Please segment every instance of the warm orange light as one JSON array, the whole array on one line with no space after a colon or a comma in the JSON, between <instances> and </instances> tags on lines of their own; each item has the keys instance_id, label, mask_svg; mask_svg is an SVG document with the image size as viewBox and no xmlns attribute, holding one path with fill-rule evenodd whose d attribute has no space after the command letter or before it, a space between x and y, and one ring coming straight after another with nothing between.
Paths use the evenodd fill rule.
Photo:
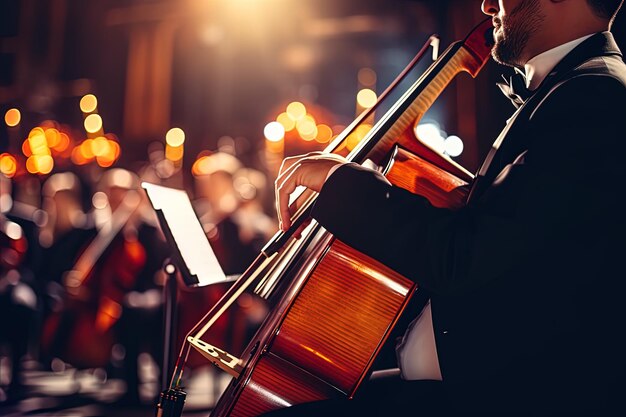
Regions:
<instances>
[{"instance_id":1,"label":"warm orange light","mask_svg":"<svg viewBox=\"0 0 626 417\"><path fill-rule=\"evenodd\" d=\"M120 153L120 148L116 141L108 140L105 138L101 138L106 141L106 151L100 155L96 155L96 162L102 167L109 167L113 165L118 158ZM94 142L99 139L97 137Z\"/></svg>"},{"instance_id":2,"label":"warm orange light","mask_svg":"<svg viewBox=\"0 0 626 417\"><path fill-rule=\"evenodd\" d=\"M15 108L10 108L12 109L7 110L4 117L5 123L10 127L14 127L18 125L20 123L21 119L21 114L19 110Z\"/></svg>"},{"instance_id":3,"label":"warm orange light","mask_svg":"<svg viewBox=\"0 0 626 417\"><path fill-rule=\"evenodd\" d=\"M185 134L183 130L179 128L171 128L166 135L166 142L169 146L174 147L179 147L184 144L185 138Z\"/></svg>"},{"instance_id":4,"label":"warm orange light","mask_svg":"<svg viewBox=\"0 0 626 417\"><path fill-rule=\"evenodd\" d=\"M34 127L29 133L28 138L39 135L45 135L45 132L43 128L39 127Z\"/></svg>"},{"instance_id":5,"label":"warm orange light","mask_svg":"<svg viewBox=\"0 0 626 417\"><path fill-rule=\"evenodd\" d=\"M82 112L87 113L91 113L95 111L97 107L98 102L96 97L92 94L88 94L88 95L83 96L80 101L80 108Z\"/></svg>"},{"instance_id":6,"label":"warm orange light","mask_svg":"<svg viewBox=\"0 0 626 417\"><path fill-rule=\"evenodd\" d=\"M333 132L329 125L323 124L319 124L321 125L317 125L317 134L315 138L315 140L319 143L328 143L331 139L333 135Z\"/></svg>"},{"instance_id":7,"label":"warm orange light","mask_svg":"<svg viewBox=\"0 0 626 417\"><path fill-rule=\"evenodd\" d=\"M80 146L80 152L82 156L86 159L90 160L94 158L94 156L92 144L93 140L91 139L85 139Z\"/></svg>"},{"instance_id":8,"label":"warm orange light","mask_svg":"<svg viewBox=\"0 0 626 417\"><path fill-rule=\"evenodd\" d=\"M36 167L40 174L47 174L51 172L54 166L54 161L50 155L34 155Z\"/></svg>"},{"instance_id":9,"label":"warm orange light","mask_svg":"<svg viewBox=\"0 0 626 417\"><path fill-rule=\"evenodd\" d=\"M301 131L301 136L303 140L307 141L311 141L315 139L318 133L318 130L316 125L313 125L312 129L310 131L302 132Z\"/></svg>"},{"instance_id":10,"label":"warm orange light","mask_svg":"<svg viewBox=\"0 0 626 417\"><path fill-rule=\"evenodd\" d=\"M182 160L184 152L184 147L182 146L178 146L174 147L167 144L165 153L166 159L171 160L169 161L176 162Z\"/></svg>"},{"instance_id":11,"label":"warm orange light","mask_svg":"<svg viewBox=\"0 0 626 417\"><path fill-rule=\"evenodd\" d=\"M286 112L289 116L291 118L295 121L297 121L303 118L306 114L306 107L300 102L292 102L287 106L286 111Z\"/></svg>"},{"instance_id":12,"label":"warm orange light","mask_svg":"<svg viewBox=\"0 0 626 417\"><path fill-rule=\"evenodd\" d=\"M103 126L102 118L97 114L90 114L85 118L84 123L84 127L87 132L91 133L95 133L100 132Z\"/></svg>"},{"instance_id":13,"label":"warm orange light","mask_svg":"<svg viewBox=\"0 0 626 417\"><path fill-rule=\"evenodd\" d=\"M366 88L359 91L357 95L357 101L360 106L364 108L370 108L375 105L377 100L377 96L375 92L370 89Z\"/></svg>"},{"instance_id":14,"label":"warm orange light","mask_svg":"<svg viewBox=\"0 0 626 417\"><path fill-rule=\"evenodd\" d=\"M110 150L110 154L114 160L118 159L121 153L121 149L119 143L115 142L117 141L110 140L109 143Z\"/></svg>"},{"instance_id":15,"label":"warm orange light","mask_svg":"<svg viewBox=\"0 0 626 417\"><path fill-rule=\"evenodd\" d=\"M363 124L358 126L357 126L355 130L347 137L346 142L346 147L350 150L354 149L358 144L362 140L364 139L370 130L371 130L372 126L367 124Z\"/></svg>"},{"instance_id":16,"label":"warm orange light","mask_svg":"<svg viewBox=\"0 0 626 417\"><path fill-rule=\"evenodd\" d=\"M208 156L202 156L195 161L192 167L192 174L196 176L204 175L208 173L209 171L210 166L210 161Z\"/></svg>"},{"instance_id":17,"label":"warm orange light","mask_svg":"<svg viewBox=\"0 0 626 417\"><path fill-rule=\"evenodd\" d=\"M315 121L313 117L309 115L304 116L306 117L299 119L296 124L296 128L301 137L306 140L313 140L317 133L317 129Z\"/></svg>"},{"instance_id":18,"label":"warm orange light","mask_svg":"<svg viewBox=\"0 0 626 417\"><path fill-rule=\"evenodd\" d=\"M61 139L60 137L60 133L57 129L53 128L50 128L45 130L45 134L47 145L47 146L51 148L55 148L59 143Z\"/></svg>"},{"instance_id":19,"label":"warm orange light","mask_svg":"<svg viewBox=\"0 0 626 417\"><path fill-rule=\"evenodd\" d=\"M34 155L27 158L26 163L26 168L29 173L34 174L38 173L38 168L36 163L35 156Z\"/></svg>"},{"instance_id":20,"label":"warm orange light","mask_svg":"<svg viewBox=\"0 0 626 417\"><path fill-rule=\"evenodd\" d=\"M102 167L109 167L113 165L115 161L115 159L114 158L110 158L110 155L106 155L102 156L97 156L96 159L97 164Z\"/></svg>"},{"instance_id":21,"label":"warm orange light","mask_svg":"<svg viewBox=\"0 0 626 417\"><path fill-rule=\"evenodd\" d=\"M54 150L58 152L62 152L66 150L69 146L70 142L69 136L65 133L64 132L60 132L59 137L59 142L53 148Z\"/></svg>"},{"instance_id":22,"label":"warm orange light","mask_svg":"<svg viewBox=\"0 0 626 417\"><path fill-rule=\"evenodd\" d=\"M32 155L32 151L30 147L29 139L25 139L22 145L22 153L27 157L31 156Z\"/></svg>"},{"instance_id":23,"label":"warm orange light","mask_svg":"<svg viewBox=\"0 0 626 417\"><path fill-rule=\"evenodd\" d=\"M107 155L110 151L110 147L109 142L105 137L99 136L91 141L91 148L92 152L95 156L100 157Z\"/></svg>"},{"instance_id":24,"label":"warm orange light","mask_svg":"<svg viewBox=\"0 0 626 417\"><path fill-rule=\"evenodd\" d=\"M89 160L83 156L82 151L81 153L82 148L81 146L77 146L72 150L71 159L75 164L79 165L83 165L89 162Z\"/></svg>"},{"instance_id":25,"label":"warm orange light","mask_svg":"<svg viewBox=\"0 0 626 417\"><path fill-rule=\"evenodd\" d=\"M0 173L4 174L8 178L12 178L15 174L17 170L17 162L15 158L11 155L7 153L2 153L0 156Z\"/></svg>"},{"instance_id":26,"label":"warm orange light","mask_svg":"<svg viewBox=\"0 0 626 417\"><path fill-rule=\"evenodd\" d=\"M276 121L281 124L286 132L293 130L295 127L295 120L290 117L285 111L277 116Z\"/></svg>"},{"instance_id":27,"label":"warm orange light","mask_svg":"<svg viewBox=\"0 0 626 417\"><path fill-rule=\"evenodd\" d=\"M30 149L34 155L42 155L49 154L50 152L45 134L43 132L40 134L36 134L32 136L28 139Z\"/></svg>"}]
</instances>

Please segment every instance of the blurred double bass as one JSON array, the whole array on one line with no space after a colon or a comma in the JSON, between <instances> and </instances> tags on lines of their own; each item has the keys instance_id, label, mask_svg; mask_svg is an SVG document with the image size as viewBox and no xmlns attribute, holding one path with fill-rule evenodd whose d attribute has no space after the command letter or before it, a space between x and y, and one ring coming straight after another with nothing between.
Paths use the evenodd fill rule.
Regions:
<instances>
[{"instance_id":1,"label":"blurred double bass","mask_svg":"<svg viewBox=\"0 0 626 417\"><path fill-rule=\"evenodd\" d=\"M375 260L339 241L309 217L316 194L308 190L298 194L292 203L297 210L290 230L276 234L267 244L259 256L226 294L188 334L168 390L163 391L156 416L179 416L185 396L181 383L185 360L192 346L214 364L232 375L233 379L212 412L211 416L257 416L269 411L311 401L344 397L352 398L368 374L377 355L416 289L414 283ZM472 175L460 165L421 142L414 131L417 123L455 76L466 71L474 78L487 61L493 41L491 20L484 20L463 40L452 44L377 122L366 137L346 156L349 161L379 167L392 184L424 196L435 206L457 208L463 206ZM240 358L201 339L223 312L249 287L267 299L272 309ZM345 155L345 140L372 112L365 112L329 145L325 151ZM422 49L410 67L421 58L429 47L429 42ZM380 98L387 96L391 86Z\"/></svg>"}]
</instances>

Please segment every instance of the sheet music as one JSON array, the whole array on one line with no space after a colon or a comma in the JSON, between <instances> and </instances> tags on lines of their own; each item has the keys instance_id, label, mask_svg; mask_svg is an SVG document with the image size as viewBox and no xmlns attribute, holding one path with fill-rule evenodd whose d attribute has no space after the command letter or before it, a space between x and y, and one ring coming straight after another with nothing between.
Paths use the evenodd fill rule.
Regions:
<instances>
[{"instance_id":1,"label":"sheet music","mask_svg":"<svg viewBox=\"0 0 626 417\"><path fill-rule=\"evenodd\" d=\"M188 268L188 272L197 283L191 284L203 286L231 280L225 274L205 234L188 196L185 191L144 182L142 186L145 190L154 209L161 212L167 225L160 224L162 228L167 226L173 238L175 246L185 264L179 268Z\"/></svg>"}]
</instances>

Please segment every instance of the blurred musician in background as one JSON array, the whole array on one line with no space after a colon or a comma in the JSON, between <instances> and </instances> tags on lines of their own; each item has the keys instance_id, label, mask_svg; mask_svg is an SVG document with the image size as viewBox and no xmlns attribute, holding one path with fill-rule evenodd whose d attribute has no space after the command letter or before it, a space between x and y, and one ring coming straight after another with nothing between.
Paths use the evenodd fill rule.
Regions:
<instances>
[{"instance_id":1,"label":"blurred musician in background","mask_svg":"<svg viewBox=\"0 0 626 417\"><path fill-rule=\"evenodd\" d=\"M109 324L115 332L117 342L123 349L123 377L127 386L125 394L120 402L131 404L151 403L157 394L156 390L142 395L141 386L155 385L159 381L158 374L156 380L149 381L139 370L147 368L145 361L140 363L142 357L153 362L159 371L162 358L162 288L164 281L163 263L169 254L169 249L158 226L156 216L140 186L140 177L133 172L119 168L115 168L105 172L98 183L96 196L107 199L108 203L100 207L113 213L130 203L131 210L123 225L111 243L107 253L101 264L100 271L101 289L100 300L109 299L108 303L120 306L120 312Z\"/></svg>"},{"instance_id":2,"label":"blurred musician in background","mask_svg":"<svg viewBox=\"0 0 626 417\"><path fill-rule=\"evenodd\" d=\"M53 174L43 185L43 208L48 214L48 222L40 229L39 240L46 250L39 274L45 284L48 303L42 337L42 359L45 365L58 361L79 369L101 368L109 372L111 377L121 377L126 383L126 393L120 402L140 404L139 390L141 379L139 373L138 359L141 353L148 353L154 362L160 363L162 342L161 338L162 310L161 290L163 281L161 268L168 253L164 238L157 227L154 211L147 203L136 174L120 167L104 171L92 188L96 191L91 198L92 210L85 212L82 205L84 186L75 174L69 172Z\"/></svg>"},{"instance_id":3,"label":"blurred musician in background","mask_svg":"<svg viewBox=\"0 0 626 417\"><path fill-rule=\"evenodd\" d=\"M495 44L491 55L500 63L517 68L524 78L502 88L518 107L477 174L465 208L453 210L435 208L426 199L391 185L380 173L345 161L336 156L306 155L285 159L276 183L277 207L283 230L291 225L288 197L300 184L320 193L312 217L340 239L417 282L430 296L430 302L408 329L397 349L400 375L378 385L373 382L351 401L316 402L277 411L271 415L548 415L625 415L626 407L623 400L626 384L626 314L622 258L626 228L621 195L626 173L622 157L625 151L626 64L609 30L622 0L483 0L482 11L493 19Z\"/></svg>"},{"instance_id":4,"label":"blurred musician in background","mask_svg":"<svg viewBox=\"0 0 626 417\"><path fill-rule=\"evenodd\" d=\"M33 271L33 267L39 256L39 248L33 234L37 226L35 220L41 222L45 218L35 207L18 204L16 208L12 196L12 181L0 174L0 347L0 353L7 353L9 361L0 367L0 405L12 404L26 397L27 393L23 378L24 361L29 357L33 360L35 343L38 338L35 331L39 315L41 299L39 289Z\"/></svg>"},{"instance_id":5,"label":"blurred musician in background","mask_svg":"<svg viewBox=\"0 0 626 417\"><path fill-rule=\"evenodd\" d=\"M71 364L72 360L66 353L67 336L73 319L66 314L68 301L64 278L67 271L71 270L78 255L96 235L96 230L92 215L84 208L83 200L86 190L77 175L70 171L53 174L42 185L42 207L48 219L39 230L38 240L43 250L43 259L37 271L38 279L44 291L42 339L40 359L45 367L51 367L54 360L59 358Z\"/></svg>"},{"instance_id":6,"label":"blurred musician in background","mask_svg":"<svg viewBox=\"0 0 626 417\"><path fill-rule=\"evenodd\" d=\"M237 157L229 153L221 151L209 156L205 163L212 169L203 171L203 175L195 176L195 192L194 207L221 264L227 275L241 273L254 259L277 226L274 220L263 212L261 201L263 195L267 190L267 180L264 174L259 171L245 167Z\"/></svg>"},{"instance_id":7,"label":"blurred musician in background","mask_svg":"<svg viewBox=\"0 0 626 417\"><path fill-rule=\"evenodd\" d=\"M69 171L53 174L42 185L42 209L46 214L46 222L39 228L38 241L43 249L43 260L37 273L46 294L44 308L44 315L51 311L59 311L62 307L65 294L63 279L63 274L72 267L75 257L96 234L95 226L92 215L85 209L83 199L88 192L86 187L75 173Z\"/></svg>"}]
</instances>

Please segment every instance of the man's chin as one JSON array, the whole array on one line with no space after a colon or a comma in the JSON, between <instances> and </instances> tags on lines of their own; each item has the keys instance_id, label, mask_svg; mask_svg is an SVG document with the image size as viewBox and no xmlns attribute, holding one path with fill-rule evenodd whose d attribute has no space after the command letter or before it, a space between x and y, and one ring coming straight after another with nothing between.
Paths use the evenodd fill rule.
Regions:
<instances>
[{"instance_id":1,"label":"man's chin","mask_svg":"<svg viewBox=\"0 0 626 417\"><path fill-rule=\"evenodd\" d=\"M502 65L513 67L517 66L512 62L514 60L509 59L505 56L503 56L501 52L497 49L497 45L492 49L491 54L492 58L498 63Z\"/></svg>"}]
</instances>

